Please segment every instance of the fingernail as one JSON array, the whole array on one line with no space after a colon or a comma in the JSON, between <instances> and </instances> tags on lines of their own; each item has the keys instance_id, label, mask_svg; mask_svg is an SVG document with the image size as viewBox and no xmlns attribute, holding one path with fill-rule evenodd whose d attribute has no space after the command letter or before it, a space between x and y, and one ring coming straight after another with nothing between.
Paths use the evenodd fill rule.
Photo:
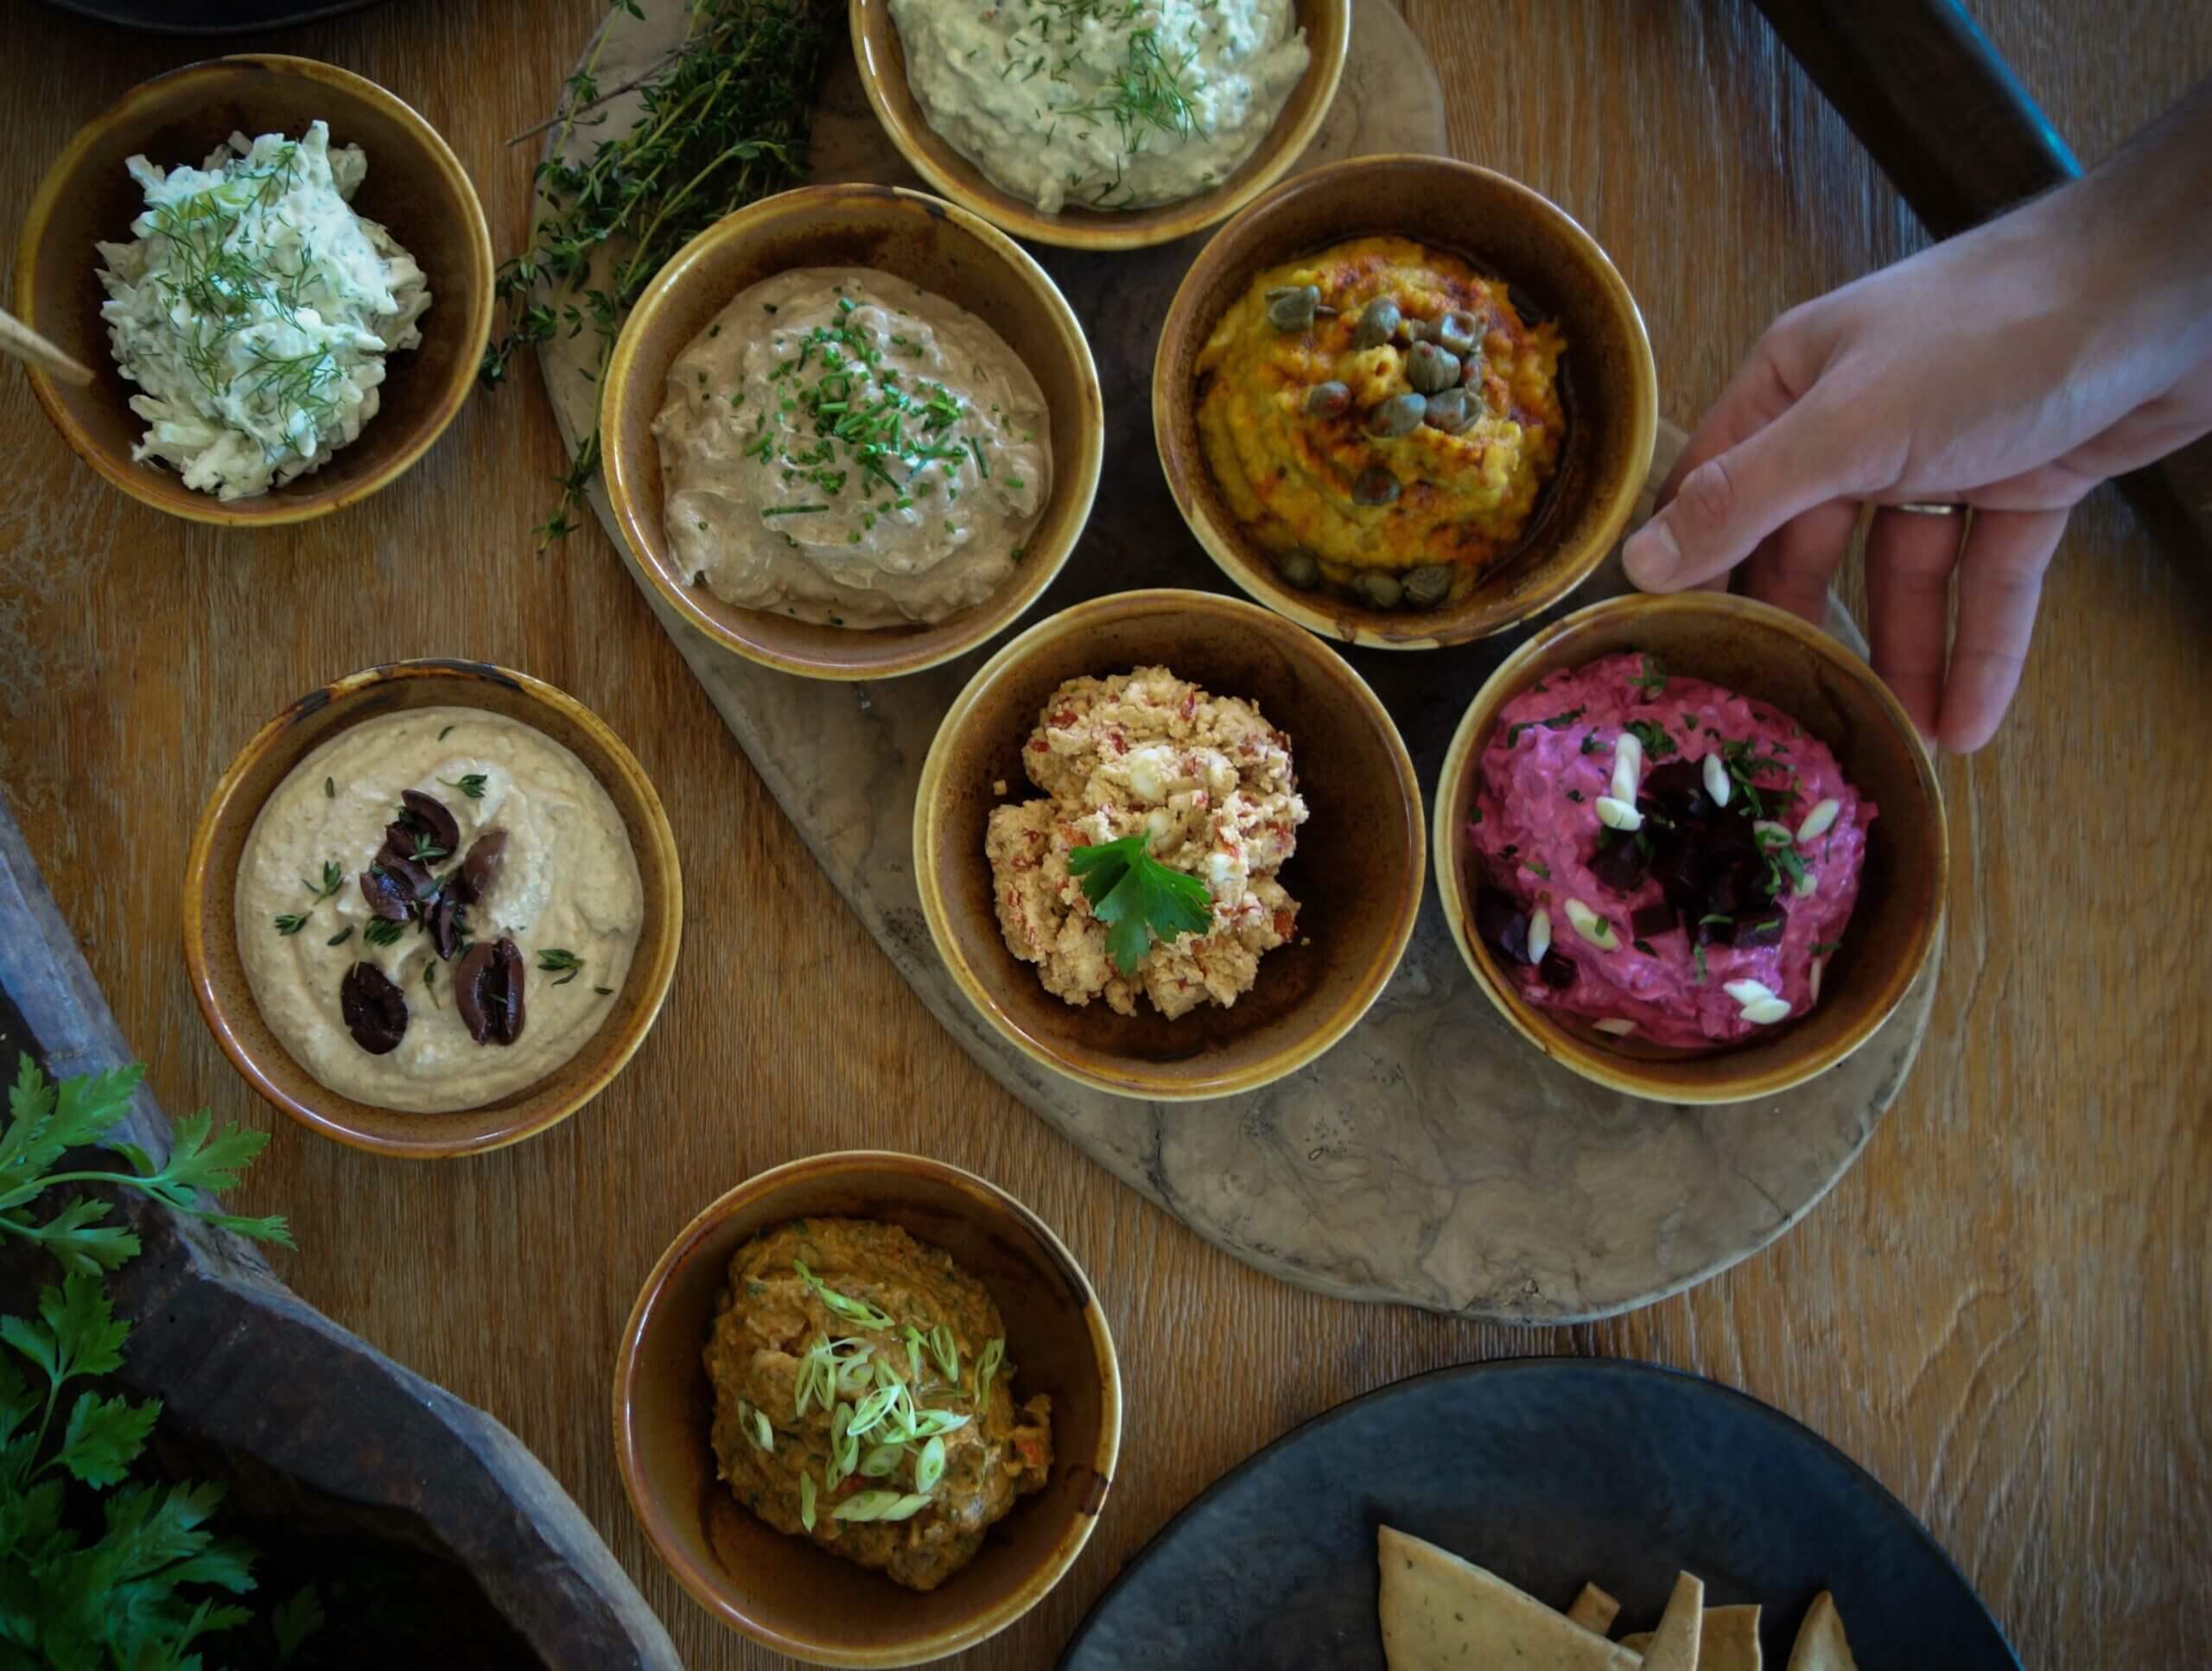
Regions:
<instances>
[{"instance_id":1,"label":"fingernail","mask_svg":"<svg viewBox=\"0 0 2212 1671\"><path fill-rule=\"evenodd\" d=\"M1646 524L1630 537L1624 548L1624 562L1630 581L1644 590L1662 589L1671 583L1681 560L1681 552L1666 518L1662 516Z\"/></svg>"}]
</instances>

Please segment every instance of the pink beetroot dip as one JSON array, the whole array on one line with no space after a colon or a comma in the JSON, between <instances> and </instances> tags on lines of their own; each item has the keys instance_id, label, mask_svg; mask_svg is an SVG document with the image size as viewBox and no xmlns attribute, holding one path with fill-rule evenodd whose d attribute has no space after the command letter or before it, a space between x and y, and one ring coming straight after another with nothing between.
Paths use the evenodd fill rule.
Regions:
<instances>
[{"instance_id":1,"label":"pink beetroot dip","mask_svg":"<svg viewBox=\"0 0 2212 1671\"><path fill-rule=\"evenodd\" d=\"M1702 680L1668 676L1654 658L1626 653L1548 677L1505 705L1481 759L1467 837L1488 875L1476 899L1478 928L1529 1002L1589 1022L1632 1023L1637 1039L1689 1049L1735 1041L1809 1011L1817 1001L1819 969L1842 938L1858 893L1868 825L1877 812L1845 778L1832 751L1777 710ZM1640 756L1636 833L1607 829L1597 804L1612 792L1623 735ZM1527 959L1526 934L1539 907L1549 914L1552 954L1541 967ZM1613 947L1604 950L1571 924L1570 899L1609 924ZM1729 793L1722 806L1705 786L1707 755L1716 755ZM1749 980L1789 1007L1785 1016L1740 984Z\"/></svg>"}]
</instances>

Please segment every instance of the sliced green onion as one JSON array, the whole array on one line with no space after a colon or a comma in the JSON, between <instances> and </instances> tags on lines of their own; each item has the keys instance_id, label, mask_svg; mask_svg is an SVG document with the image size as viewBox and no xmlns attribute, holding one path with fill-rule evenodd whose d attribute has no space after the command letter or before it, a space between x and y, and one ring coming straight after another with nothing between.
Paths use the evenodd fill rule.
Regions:
<instances>
[{"instance_id":1,"label":"sliced green onion","mask_svg":"<svg viewBox=\"0 0 2212 1671\"><path fill-rule=\"evenodd\" d=\"M945 1465L945 1447L943 1439L932 1437L924 1445L915 1465L914 1484L918 1492L927 1493L933 1490L943 1476Z\"/></svg>"},{"instance_id":2,"label":"sliced green onion","mask_svg":"<svg viewBox=\"0 0 2212 1671\"><path fill-rule=\"evenodd\" d=\"M929 1341L932 1354L948 1382L957 1383L959 1378L960 1357L957 1340L948 1325L939 1325L931 1331Z\"/></svg>"},{"instance_id":3,"label":"sliced green onion","mask_svg":"<svg viewBox=\"0 0 2212 1671\"><path fill-rule=\"evenodd\" d=\"M987 1406L990 1384L1004 1358L1006 1343L1002 1337L988 1342L982 1350L976 1368L976 1403L979 1409Z\"/></svg>"},{"instance_id":4,"label":"sliced green onion","mask_svg":"<svg viewBox=\"0 0 2212 1671\"><path fill-rule=\"evenodd\" d=\"M810 1533L815 1528L816 1522L817 1491L811 1475L803 1471L800 1476L800 1518L804 1528Z\"/></svg>"},{"instance_id":5,"label":"sliced green onion","mask_svg":"<svg viewBox=\"0 0 2212 1671\"><path fill-rule=\"evenodd\" d=\"M864 1477L874 1479L884 1478L894 1472L905 1453L904 1446L898 1445L883 1445L873 1448L861 1460L857 1471Z\"/></svg>"},{"instance_id":6,"label":"sliced green onion","mask_svg":"<svg viewBox=\"0 0 2212 1671\"><path fill-rule=\"evenodd\" d=\"M858 1492L838 1505L833 1512L833 1518L845 1521L865 1522L906 1520L930 1505L930 1497L921 1495L902 1495L887 1490Z\"/></svg>"},{"instance_id":7,"label":"sliced green onion","mask_svg":"<svg viewBox=\"0 0 2212 1671\"><path fill-rule=\"evenodd\" d=\"M795 1260L792 1264L796 1272L827 1308L838 1316L859 1322L869 1328L888 1331L895 1328L894 1320L872 1305L851 1298L829 1287L813 1274L804 1261Z\"/></svg>"}]
</instances>

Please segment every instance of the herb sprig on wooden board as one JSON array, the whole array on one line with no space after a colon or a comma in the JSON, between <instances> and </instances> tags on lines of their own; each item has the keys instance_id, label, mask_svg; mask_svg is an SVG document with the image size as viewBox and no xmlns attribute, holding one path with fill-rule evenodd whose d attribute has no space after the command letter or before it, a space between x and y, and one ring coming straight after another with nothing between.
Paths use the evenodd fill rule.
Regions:
<instances>
[{"instance_id":1,"label":"herb sprig on wooden board","mask_svg":"<svg viewBox=\"0 0 2212 1671\"><path fill-rule=\"evenodd\" d=\"M623 317L668 259L695 235L735 209L804 181L812 112L830 39L843 35L844 8L824 0L690 0L683 43L634 85L643 107L624 135L599 139L586 159L567 156L570 140L624 86L601 91L596 70L613 17L567 86L549 157L537 170L541 209L529 251L502 264L495 289L504 318L482 360L482 381L498 385L518 351L589 330L599 340L594 384L603 374ZM595 427L560 480L560 505L537 532L543 545L574 531L601 455ZM614 0L613 12L643 17L637 0Z\"/></svg>"},{"instance_id":2,"label":"herb sprig on wooden board","mask_svg":"<svg viewBox=\"0 0 2212 1671\"><path fill-rule=\"evenodd\" d=\"M1096 917L1109 925L1109 952L1124 978L1133 975L1156 938L1172 941L1181 933L1206 933L1212 923L1211 897L1204 881L1152 858L1147 836L1139 832L1111 842L1076 848L1069 854L1069 871L1078 879Z\"/></svg>"}]
</instances>

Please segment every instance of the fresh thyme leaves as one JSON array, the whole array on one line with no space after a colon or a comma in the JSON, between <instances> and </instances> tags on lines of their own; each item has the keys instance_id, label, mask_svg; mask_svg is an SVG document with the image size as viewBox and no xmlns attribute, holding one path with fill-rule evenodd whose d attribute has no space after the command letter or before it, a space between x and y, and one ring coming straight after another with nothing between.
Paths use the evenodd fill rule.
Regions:
<instances>
[{"instance_id":1,"label":"fresh thyme leaves","mask_svg":"<svg viewBox=\"0 0 2212 1671\"><path fill-rule=\"evenodd\" d=\"M323 790L327 798L334 799L336 793L334 778L327 776L324 781Z\"/></svg>"},{"instance_id":2,"label":"fresh thyme leaves","mask_svg":"<svg viewBox=\"0 0 2212 1671\"><path fill-rule=\"evenodd\" d=\"M1123 977L1135 974L1155 937L1171 941L1182 933L1205 933L1212 924L1211 899L1203 880L1162 864L1150 855L1147 838L1141 831L1110 842L1074 848L1068 855L1069 872L1077 878L1097 919L1109 924L1109 951Z\"/></svg>"},{"instance_id":3,"label":"fresh thyme leaves","mask_svg":"<svg viewBox=\"0 0 2212 1671\"><path fill-rule=\"evenodd\" d=\"M611 29L602 29L580 71L570 79L556 118L550 156L537 170L540 212L529 250L501 264L494 291L505 317L482 361L481 380L494 386L505 378L514 355L563 333L597 338L595 382L604 373L622 318L669 258L698 232L741 206L804 181L813 105L830 40L844 32L844 9L814 0L692 0L682 45L637 84L640 111L620 137L598 138L584 156L570 150L581 130L606 123L605 102L626 88L601 89L596 68ZM594 429L560 480L560 503L538 531L542 546L574 531L601 458L600 436ZM634 0L614 0L613 10L639 16Z\"/></svg>"},{"instance_id":4,"label":"fresh thyme leaves","mask_svg":"<svg viewBox=\"0 0 2212 1671\"><path fill-rule=\"evenodd\" d=\"M405 924L380 918L373 918L362 927L362 938L366 944L386 948L397 942L405 931Z\"/></svg>"},{"instance_id":5,"label":"fresh thyme leaves","mask_svg":"<svg viewBox=\"0 0 2212 1671\"><path fill-rule=\"evenodd\" d=\"M423 969L423 984L435 1007L443 1007L436 994L435 978L437 964L436 960L426 960Z\"/></svg>"},{"instance_id":6,"label":"fresh thyme leaves","mask_svg":"<svg viewBox=\"0 0 2212 1671\"><path fill-rule=\"evenodd\" d=\"M575 979L584 965L584 960L565 948L547 948L539 950L537 967L542 972L565 972L561 979L551 983L556 987L564 985Z\"/></svg>"},{"instance_id":7,"label":"fresh thyme leaves","mask_svg":"<svg viewBox=\"0 0 2212 1671\"><path fill-rule=\"evenodd\" d=\"M315 903L319 903L336 893L346 880L345 874L334 861L326 861L321 867L320 885L302 879L302 886L309 891Z\"/></svg>"},{"instance_id":8,"label":"fresh thyme leaves","mask_svg":"<svg viewBox=\"0 0 2212 1671\"><path fill-rule=\"evenodd\" d=\"M612 995L614 990L613 988L602 986L595 986L593 989L597 995L603 996Z\"/></svg>"},{"instance_id":9,"label":"fresh thyme leaves","mask_svg":"<svg viewBox=\"0 0 2212 1671\"><path fill-rule=\"evenodd\" d=\"M470 799L480 799L485 794L487 784L487 774L478 772L465 774L457 780L437 779L442 785L457 789Z\"/></svg>"},{"instance_id":10,"label":"fresh thyme leaves","mask_svg":"<svg viewBox=\"0 0 2212 1671\"><path fill-rule=\"evenodd\" d=\"M350 924L326 940L326 946L334 947L343 944L351 937L354 931Z\"/></svg>"},{"instance_id":11,"label":"fresh thyme leaves","mask_svg":"<svg viewBox=\"0 0 2212 1671\"><path fill-rule=\"evenodd\" d=\"M273 918L274 925L280 936L289 937L299 933L310 918L311 912L297 913L279 913Z\"/></svg>"}]
</instances>

